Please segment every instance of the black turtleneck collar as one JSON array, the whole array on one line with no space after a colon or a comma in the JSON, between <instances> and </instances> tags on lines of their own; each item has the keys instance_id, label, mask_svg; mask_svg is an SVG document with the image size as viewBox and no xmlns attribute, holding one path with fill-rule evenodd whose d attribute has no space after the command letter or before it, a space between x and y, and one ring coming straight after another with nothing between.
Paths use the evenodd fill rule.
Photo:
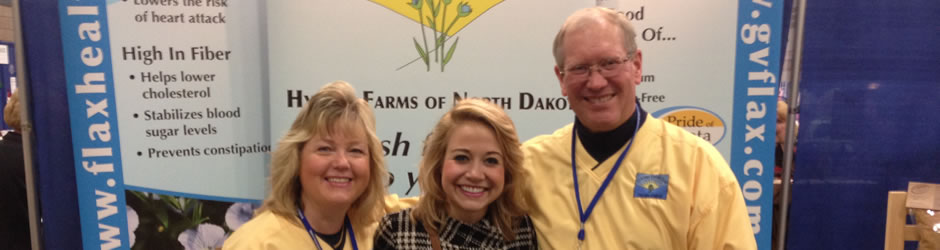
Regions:
<instances>
[{"instance_id":1,"label":"black turtleneck collar","mask_svg":"<svg viewBox=\"0 0 940 250\"><path fill-rule=\"evenodd\" d=\"M614 154L634 136L635 132L637 119L640 118L640 127L645 121L646 113L642 108L638 102L636 102L639 112L639 117L636 112L626 121L615 129L610 131L593 133L586 129L577 117L575 121L575 130L581 143L586 150L599 164Z\"/></svg>"}]
</instances>

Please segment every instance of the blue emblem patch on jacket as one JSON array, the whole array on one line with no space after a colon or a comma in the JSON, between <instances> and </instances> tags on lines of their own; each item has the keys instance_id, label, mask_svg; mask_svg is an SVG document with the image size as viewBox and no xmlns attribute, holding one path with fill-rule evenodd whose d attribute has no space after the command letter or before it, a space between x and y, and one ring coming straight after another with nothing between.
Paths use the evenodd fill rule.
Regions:
<instances>
[{"instance_id":1,"label":"blue emblem patch on jacket","mask_svg":"<svg viewBox=\"0 0 940 250\"><path fill-rule=\"evenodd\" d=\"M638 173L636 179L636 183L634 189L634 198L656 198L665 200L667 198L668 190L668 183L669 175L654 175Z\"/></svg>"}]
</instances>

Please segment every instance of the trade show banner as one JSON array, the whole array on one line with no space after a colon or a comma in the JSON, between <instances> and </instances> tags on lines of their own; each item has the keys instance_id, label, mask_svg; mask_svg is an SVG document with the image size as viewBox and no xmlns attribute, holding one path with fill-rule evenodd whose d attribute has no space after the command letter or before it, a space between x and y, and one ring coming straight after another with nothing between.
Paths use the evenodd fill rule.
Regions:
<instances>
[{"instance_id":1,"label":"trade show banner","mask_svg":"<svg viewBox=\"0 0 940 250\"><path fill-rule=\"evenodd\" d=\"M265 195L268 153L288 128L306 99L327 82L347 80L375 110L380 137L391 175L390 191L405 196L418 196L417 167L424 140L438 119L461 98L483 97L503 107L512 116L522 140L551 132L575 120L553 71L552 40L567 16L578 9L598 5L615 9L633 22L643 59L643 77L636 94L643 108L655 116L682 127L715 145L730 163L744 189L750 216L761 249L769 249L776 86L780 52L780 20L782 3L764 1L708 3L669 1L511 1L489 0L453 1L432 0L398 1L249 1L199 0L141 1L61 0L60 12L84 249L177 249L221 246L227 236L247 220Z\"/></svg>"},{"instance_id":2,"label":"trade show banner","mask_svg":"<svg viewBox=\"0 0 940 250\"><path fill-rule=\"evenodd\" d=\"M267 154L271 149L266 119L264 60L262 6L260 1L191 0L173 1L59 1L62 41L66 71L84 249L196 249L220 247L226 237L252 216L252 211L264 196Z\"/></svg>"},{"instance_id":3,"label":"trade show banner","mask_svg":"<svg viewBox=\"0 0 940 250\"><path fill-rule=\"evenodd\" d=\"M406 196L419 195L417 176L423 141L441 116L461 98L476 97L488 99L503 107L512 116L522 140L549 133L573 121L574 117L553 70L552 42L565 18L577 9L598 5L617 10L634 24L639 48L643 53L643 81L637 89L637 98L652 115L684 128L715 145L730 164L743 188L752 224L761 249L770 249L774 139L777 81L779 69L782 2L756 1L707 2L626 0L588 1L418 1L375 0L338 2L332 1L268 2L271 139L283 135L303 103L323 84L337 80L350 81L376 111L379 136L382 140L389 169L393 177L389 191Z\"/></svg>"}]
</instances>

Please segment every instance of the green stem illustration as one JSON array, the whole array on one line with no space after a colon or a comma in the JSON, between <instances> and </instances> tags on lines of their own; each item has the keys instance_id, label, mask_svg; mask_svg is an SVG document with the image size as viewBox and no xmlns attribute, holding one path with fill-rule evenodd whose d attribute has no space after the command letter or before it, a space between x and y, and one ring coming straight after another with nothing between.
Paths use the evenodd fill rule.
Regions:
<instances>
[{"instance_id":1,"label":"green stem illustration","mask_svg":"<svg viewBox=\"0 0 940 250\"><path fill-rule=\"evenodd\" d=\"M441 38L438 43L438 45L436 49L436 51L442 51L444 48L444 46L446 39L448 33L443 30L443 23L446 23L446 13L447 7L450 3L443 0L441 1L444 1L443 6L441 22L442 24L441 26L442 30ZM441 70L443 73L444 69L444 64L445 64L443 60L444 53L441 53Z\"/></svg>"},{"instance_id":2,"label":"green stem illustration","mask_svg":"<svg viewBox=\"0 0 940 250\"><path fill-rule=\"evenodd\" d=\"M434 55L435 62L440 62L438 61L439 57L437 48L438 36L439 38L438 31L438 24L439 22L437 21L438 11L437 6L434 5L435 1L433 0L427 0L428 3L431 10L432 17L430 21L431 28L434 35L435 47L435 57Z\"/></svg>"},{"instance_id":3,"label":"green stem illustration","mask_svg":"<svg viewBox=\"0 0 940 250\"><path fill-rule=\"evenodd\" d=\"M423 8L420 7L418 8L419 12L419 18L420 26L424 44L424 50L427 51L428 47L424 24L423 15ZM426 65L426 71L430 72L430 67L429 60L425 59L427 58L425 56L424 61Z\"/></svg>"},{"instance_id":4,"label":"green stem illustration","mask_svg":"<svg viewBox=\"0 0 940 250\"><path fill-rule=\"evenodd\" d=\"M413 37L413 43L420 57L424 62L426 67L426 71L430 72L430 59L432 46L429 45L425 28L431 28L434 54L433 55L435 63L439 63L441 72L445 71L447 65L452 59L458 43L459 37L450 34L456 24L461 18L471 16L473 10L468 2L458 2L455 11L451 13L452 18L448 21L448 8L454 0L410 0L411 7L418 9L418 16L422 37L423 47L421 42L418 42L416 37ZM426 5L429 9L430 14L425 16L422 5ZM414 60L400 67L399 70L414 62ZM455 40L449 43L448 40Z\"/></svg>"},{"instance_id":5,"label":"green stem illustration","mask_svg":"<svg viewBox=\"0 0 940 250\"><path fill-rule=\"evenodd\" d=\"M450 33L449 32L456 23L461 17L459 16L457 16L450 24L445 31L446 33Z\"/></svg>"},{"instance_id":6,"label":"green stem illustration","mask_svg":"<svg viewBox=\"0 0 940 250\"><path fill-rule=\"evenodd\" d=\"M448 63L450 58L452 55L456 45L456 41L450 46L452 46L450 50L446 54L442 52L441 55L441 72L443 72L445 67L446 63ZM443 30L444 34L449 34L450 31L456 23L462 16L458 15L452 21L448 26L447 28ZM444 50L446 41L446 39L441 39L441 44L438 50Z\"/></svg>"}]
</instances>

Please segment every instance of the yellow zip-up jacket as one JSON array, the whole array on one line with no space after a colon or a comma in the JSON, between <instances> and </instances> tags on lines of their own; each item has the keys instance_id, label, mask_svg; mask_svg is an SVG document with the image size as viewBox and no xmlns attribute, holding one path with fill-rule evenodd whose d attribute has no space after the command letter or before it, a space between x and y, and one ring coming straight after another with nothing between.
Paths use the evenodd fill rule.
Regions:
<instances>
[{"instance_id":1,"label":"yellow zip-up jacket","mask_svg":"<svg viewBox=\"0 0 940 250\"><path fill-rule=\"evenodd\" d=\"M267 211L259 214L243 225L226 240L223 247L224 250L283 250L306 249L317 249L315 244L301 222L297 217L288 218ZM379 220L373 220L363 221L358 218L350 217L359 250L365 250L372 249L373 237L378 226ZM414 206L417 202L417 198L409 198L399 199L397 195L392 194L385 197L383 213L393 213ZM348 234L345 238L344 250L353 250ZM320 243L324 250L335 250L321 238Z\"/></svg>"},{"instance_id":2,"label":"yellow zip-up jacket","mask_svg":"<svg viewBox=\"0 0 940 250\"><path fill-rule=\"evenodd\" d=\"M648 115L646 120L633 139L633 144L622 164L584 225L585 233L582 249L656 249L671 250L694 249L757 249L756 244L742 193L735 176L720 154L711 144L680 128ZM569 124L549 135L538 136L524 143L525 168L532 179L527 198L534 207L530 213L538 234L540 249L578 249L580 224L578 206L575 199L571 165L571 142L573 125ZM585 210L626 145L599 165L584 148L579 139L576 149L577 172L582 204Z\"/></svg>"}]
</instances>

